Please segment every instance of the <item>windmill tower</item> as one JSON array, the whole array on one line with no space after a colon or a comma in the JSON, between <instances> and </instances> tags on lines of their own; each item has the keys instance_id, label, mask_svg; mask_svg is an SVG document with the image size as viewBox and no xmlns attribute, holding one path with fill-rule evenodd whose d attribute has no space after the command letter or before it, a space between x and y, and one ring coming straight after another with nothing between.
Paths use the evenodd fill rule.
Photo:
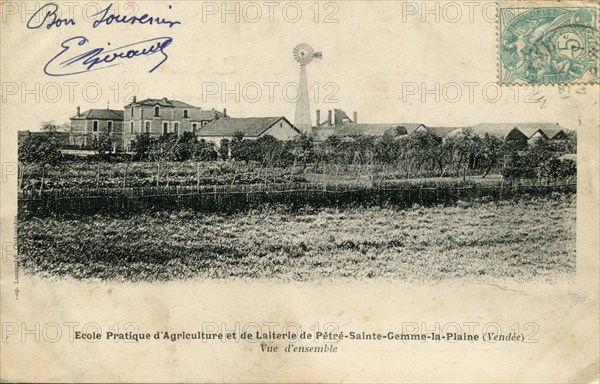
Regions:
<instances>
[{"instance_id":1,"label":"windmill tower","mask_svg":"<svg viewBox=\"0 0 600 384\"><path fill-rule=\"evenodd\" d=\"M310 134L312 130L310 107L306 71L306 67L315 57L322 58L322 52L314 52L314 49L309 45L305 43L300 43L294 47L293 52L294 58L300 65L300 75L299 82L300 94L296 104L294 124L299 130L306 134Z\"/></svg>"}]
</instances>

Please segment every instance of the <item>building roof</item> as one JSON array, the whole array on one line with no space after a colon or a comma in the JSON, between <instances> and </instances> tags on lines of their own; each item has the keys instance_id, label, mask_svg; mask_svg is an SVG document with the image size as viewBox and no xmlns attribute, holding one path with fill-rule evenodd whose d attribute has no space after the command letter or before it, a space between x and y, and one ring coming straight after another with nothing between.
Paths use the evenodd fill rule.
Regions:
<instances>
[{"instance_id":1,"label":"building roof","mask_svg":"<svg viewBox=\"0 0 600 384\"><path fill-rule=\"evenodd\" d=\"M445 137L451 132L463 129L462 127L430 127L422 125L424 129L431 134L441 138Z\"/></svg>"},{"instance_id":2,"label":"building roof","mask_svg":"<svg viewBox=\"0 0 600 384\"><path fill-rule=\"evenodd\" d=\"M407 129L404 124L396 123L379 124L357 123L346 123L334 131L333 135L339 137L346 137L358 135L375 136L382 136L387 133L392 133L392 130L396 130L397 134L407 134Z\"/></svg>"},{"instance_id":3,"label":"building roof","mask_svg":"<svg viewBox=\"0 0 600 384\"><path fill-rule=\"evenodd\" d=\"M181 101L177 100L173 100L165 98L159 99L153 99L149 98L147 99L134 102L136 103L131 103L125 106L130 106L133 104L143 106L155 106L157 105L163 107L191 108L198 108L196 107Z\"/></svg>"},{"instance_id":4,"label":"building roof","mask_svg":"<svg viewBox=\"0 0 600 384\"><path fill-rule=\"evenodd\" d=\"M86 119L101 120L124 120L124 110L99 109L91 109L81 113L79 116L76 115L70 118L72 120L82 120Z\"/></svg>"},{"instance_id":5,"label":"building roof","mask_svg":"<svg viewBox=\"0 0 600 384\"><path fill-rule=\"evenodd\" d=\"M200 113L199 118L196 120L214 120L218 118L224 117L224 114L221 112L213 109L211 110L201 110Z\"/></svg>"},{"instance_id":6,"label":"building roof","mask_svg":"<svg viewBox=\"0 0 600 384\"><path fill-rule=\"evenodd\" d=\"M243 132L246 137L258 137L278 122L283 119L295 130L300 133L284 116L276 116L274 117L260 117L238 118L232 118L226 117L211 121L205 126L198 131L198 136L232 136L238 132Z\"/></svg>"},{"instance_id":7,"label":"building roof","mask_svg":"<svg viewBox=\"0 0 600 384\"><path fill-rule=\"evenodd\" d=\"M487 133L494 134L498 136L503 135L504 137L511 131L516 128L528 138L531 138L536 132L540 131L547 137L551 139L553 138L561 132L566 132L570 130L563 127L556 123L484 123L473 126L472 128L475 133Z\"/></svg>"},{"instance_id":8,"label":"building roof","mask_svg":"<svg viewBox=\"0 0 600 384\"><path fill-rule=\"evenodd\" d=\"M512 124L483 124L478 124L474 126L470 127L465 127L457 129L449 133L449 135L454 135L463 132L467 129L471 129L473 133L479 136L483 136L486 134L502 139L506 139L511 132L515 131L519 135L523 136L523 140L528 138Z\"/></svg>"},{"instance_id":9,"label":"building roof","mask_svg":"<svg viewBox=\"0 0 600 384\"><path fill-rule=\"evenodd\" d=\"M411 134L421 127L425 127L426 128L424 124L418 123L402 123L401 125L405 127L407 130L407 134Z\"/></svg>"},{"instance_id":10,"label":"building roof","mask_svg":"<svg viewBox=\"0 0 600 384\"><path fill-rule=\"evenodd\" d=\"M561 126L557 123L517 123L517 128L525 134L529 139L538 131L540 131L549 138L552 138L562 131L566 131L569 130Z\"/></svg>"}]
</instances>

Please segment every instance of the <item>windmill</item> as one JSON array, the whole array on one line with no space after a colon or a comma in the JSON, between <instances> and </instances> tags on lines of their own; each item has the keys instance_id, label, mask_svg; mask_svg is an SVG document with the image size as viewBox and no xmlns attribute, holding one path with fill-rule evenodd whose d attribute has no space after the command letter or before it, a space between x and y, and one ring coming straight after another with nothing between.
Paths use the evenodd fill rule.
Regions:
<instances>
[{"instance_id":1,"label":"windmill","mask_svg":"<svg viewBox=\"0 0 600 384\"><path fill-rule=\"evenodd\" d=\"M309 45L305 43L300 43L294 47L293 52L294 58L300 65L300 77L299 82L300 94L296 104L295 118L294 123L297 128L304 133L311 134L312 128L307 80L306 71L306 66L315 58L322 58L322 52L314 52L314 49Z\"/></svg>"}]
</instances>

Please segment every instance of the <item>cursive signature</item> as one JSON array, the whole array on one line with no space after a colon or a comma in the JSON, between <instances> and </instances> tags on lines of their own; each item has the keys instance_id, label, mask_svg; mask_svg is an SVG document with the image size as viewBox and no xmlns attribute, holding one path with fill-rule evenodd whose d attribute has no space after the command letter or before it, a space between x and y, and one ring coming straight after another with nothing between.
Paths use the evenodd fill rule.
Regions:
<instances>
[{"instance_id":1,"label":"cursive signature","mask_svg":"<svg viewBox=\"0 0 600 384\"><path fill-rule=\"evenodd\" d=\"M84 46L90 42L86 37L80 36L76 36L63 41L61 45L62 51L48 61L44 68L44 72L50 76L65 76L79 74L108 68L122 64L122 60L128 60L143 56L148 56L160 53L163 59L148 72L152 73L169 58L165 50L174 40L170 37L159 37L130 44L109 50L102 48L96 48L80 53L79 47Z\"/></svg>"}]
</instances>

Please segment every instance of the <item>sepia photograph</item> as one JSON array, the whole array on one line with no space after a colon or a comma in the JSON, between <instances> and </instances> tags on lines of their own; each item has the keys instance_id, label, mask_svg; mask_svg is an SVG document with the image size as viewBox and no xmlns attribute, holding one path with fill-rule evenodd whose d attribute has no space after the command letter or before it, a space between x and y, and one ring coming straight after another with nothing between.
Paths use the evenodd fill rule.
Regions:
<instances>
[{"instance_id":1,"label":"sepia photograph","mask_svg":"<svg viewBox=\"0 0 600 384\"><path fill-rule=\"evenodd\" d=\"M598 274L598 133L600 129L599 48L600 6L596 0L550 1L76 1L38 2L3 0L1 57L2 239L2 382L545 382L595 382L599 379ZM44 361L35 369L26 368L25 355Z\"/></svg>"}]
</instances>

